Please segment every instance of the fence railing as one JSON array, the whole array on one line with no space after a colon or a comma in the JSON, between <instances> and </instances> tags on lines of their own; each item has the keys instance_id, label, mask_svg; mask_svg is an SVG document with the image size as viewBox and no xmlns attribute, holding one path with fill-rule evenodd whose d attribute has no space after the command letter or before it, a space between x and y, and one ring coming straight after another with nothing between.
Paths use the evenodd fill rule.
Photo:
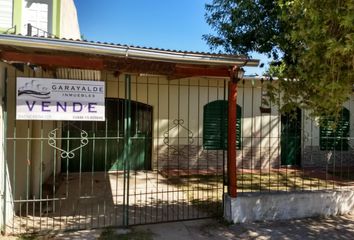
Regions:
<instances>
[{"instance_id":1,"label":"fence railing","mask_svg":"<svg viewBox=\"0 0 354 240\"><path fill-rule=\"evenodd\" d=\"M55 37L57 36L49 32L34 26L32 24L28 23L27 25L26 23L27 29L27 36L36 36L51 37Z\"/></svg>"}]
</instances>

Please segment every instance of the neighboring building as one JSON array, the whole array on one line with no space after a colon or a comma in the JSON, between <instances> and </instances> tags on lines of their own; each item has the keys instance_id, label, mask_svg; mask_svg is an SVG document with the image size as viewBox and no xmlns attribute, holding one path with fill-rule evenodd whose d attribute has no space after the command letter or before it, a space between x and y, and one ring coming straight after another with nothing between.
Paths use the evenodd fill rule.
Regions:
<instances>
[{"instance_id":1,"label":"neighboring building","mask_svg":"<svg viewBox=\"0 0 354 240\"><path fill-rule=\"evenodd\" d=\"M80 33L75 4L73 0L0 0L0 33L12 33L33 36L58 37L59 38L80 39Z\"/></svg>"}]
</instances>

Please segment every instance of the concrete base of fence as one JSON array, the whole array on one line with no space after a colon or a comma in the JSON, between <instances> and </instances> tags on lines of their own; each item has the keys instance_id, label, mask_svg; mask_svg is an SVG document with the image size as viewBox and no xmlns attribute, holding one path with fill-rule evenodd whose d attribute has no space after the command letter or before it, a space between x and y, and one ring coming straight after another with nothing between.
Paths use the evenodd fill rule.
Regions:
<instances>
[{"instance_id":1,"label":"concrete base of fence","mask_svg":"<svg viewBox=\"0 0 354 240\"><path fill-rule=\"evenodd\" d=\"M231 198L230 196L226 195L224 199L224 216L226 220L235 223L272 220L279 220L303 218L308 217L337 215L346 214L354 210L354 190L342 190L338 191L324 191L308 192L274 193L245 193L239 194L237 198Z\"/></svg>"}]
</instances>

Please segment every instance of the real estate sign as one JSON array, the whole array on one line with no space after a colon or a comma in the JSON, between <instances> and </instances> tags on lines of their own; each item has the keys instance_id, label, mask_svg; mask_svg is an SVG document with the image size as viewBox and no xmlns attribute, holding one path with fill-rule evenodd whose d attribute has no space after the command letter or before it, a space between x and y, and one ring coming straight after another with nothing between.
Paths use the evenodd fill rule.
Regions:
<instances>
[{"instance_id":1,"label":"real estate sign","mask_svg":"<svg viewBox=\"0 0 354 240\"><path fill-rule=\"evenodd\" d=\"M16 100L16 120L60 120L83 121L105 121L105 83L102 81L88 81L76 80L58 79L36 78L29 78L17 77Z\"/></svg>"}]
</instances>

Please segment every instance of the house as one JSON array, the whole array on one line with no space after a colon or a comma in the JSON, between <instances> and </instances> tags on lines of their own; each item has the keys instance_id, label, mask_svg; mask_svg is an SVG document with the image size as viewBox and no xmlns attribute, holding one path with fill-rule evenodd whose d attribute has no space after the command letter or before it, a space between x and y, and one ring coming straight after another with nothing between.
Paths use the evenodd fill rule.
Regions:
<instances>
[{"instance_id":1,"label":"house","mask_svg":"<svg viewBox=\"0 0 354 240\"><path fill-rule=\"evenodd\" d=\"M2 157L6 172L3 182L7 187L4 192L6 202L4 222L9 222L8 229L17 232L28 228L31 224L21 228L24 215L32 215L32 221L35 226L42 226L43 214L49 215L63 203L72 197L82 199L69 201L75 205L59 208L77 212L89 208L84 204L74 204L91 199L95 202L93 220L102 214L103 209L116 208L121 205L120 199L124 194L126 187L121 189L125 181L121 182L121 174L131 171L134 176L147 174L160 184L159 191L168 191L161 185L169 171L203 171L217 173L222 172L224 150L209 151L216 158L209 161L209 154L203 150L203 109L207 103L226 99L226 83L230 77L230 67L235 65L258 66L258 61L239 56L205 53L185 52L137 47L38 37L10 35L0 35L2 88L5 95L3 109L7 120L3 123L4 145L6 149ZM20 114L22 106L30 112L39 106L40 111L50 111L49 103L41 98L32 98L22 105L18 97L44 91L42 96L46 97L45 84L54 82L49 92L60 92L61 96L53 109L63 114L74 102L65 105L63 101L79 94L79 98L103 93L105 110L104 121L88 121L46 120L35 114L32 121ZM82 86L83 80L88 81L92 89L101 89L99 93L87 92L76 89L72 89L73 85ZM96 193L101 196L107 194L111 195L104 199L89 196ZM86 192L91 187L103 185L91 193ZM88 117L88 113L81 115L75 115L79 120ZM175 204L173 199L169 199L162 204ZM74 217L78 214L71 212L64 215ZM117 179L107 181L107 176ZM138 180L131 180L131 186ZM126 207L128 200L122 200ZM108 192L98 193L109 188ZM190 159L190 168L186 157ZM169 192L165 197L171 198ZM134 202L138 201L136 193ZM75 178L78 182L70 182Z\"/></svg>"},{"instance_id":2,"label":"house","mask_svg":"<svg viewBox=\"0 0 354 240\"><path fill-rule=\"evenodd\" d=\"M53 37L79 39L81 38L76 9L75 5L73 0L0 0L0 33L6 33L19 34L31 36L37 35L38 36L48 36Z\"/></svg>"},{"instance_id":3,"label":"house","mask_svg":"<svg viewBox=\"0 0 354 240\"><path fill-rule=\"evenodd\" d=\"M4 232L16 233L57 229L76 229L194 219L211 216L214 210L221 210L225 186L232 197L241 192L275 192L284 191L287 195L297 191L332 189L351 186L349 180L353 156L352 143L353 129L350 112L354 110L351 98L344 106L338 130L333 129L330 118L327 125L320 127L317 122L309 119L307 111L299 110L292 116L281 115L275 105L265 105L267 84L278 84L277 79L253 76L237 77L243 66L257 67L259 61L244 56L169 50L55 38L50 34L59 34L48 25L42 37L38 34L0 34L0 56L1 122L0 187L2 196L0 221ZM256 208L240 207L246 213L265 208L266 213L277 212L274 206L259 206L260 199ZM53 0L52 5L66 2ZM65 36L60 26L59 37ZM228 216L228 204L224 213ZM310 196L318 202L323 200ZM307 207L316 208L308 202ZM234 201L227 198L226 204ZM16 27L16 32L24 30ZM243 216L239 211L237 217Z\"/></svg>"}]
</instances>

